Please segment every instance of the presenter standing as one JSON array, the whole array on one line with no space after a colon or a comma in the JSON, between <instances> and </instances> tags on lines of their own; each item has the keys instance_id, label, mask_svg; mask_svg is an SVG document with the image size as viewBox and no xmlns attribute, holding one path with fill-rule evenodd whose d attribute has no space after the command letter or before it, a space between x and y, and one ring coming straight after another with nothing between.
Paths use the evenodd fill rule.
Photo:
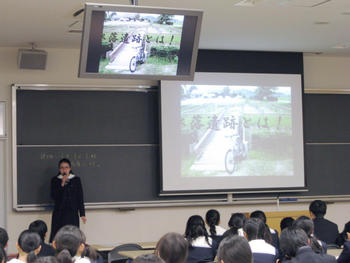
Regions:
<instances>
[{"instance_id":1,"label":"presenter standing","mask_svg":"<svg viewBox=\"0 0 350 263\"><path fill-rule=\"evenodd\" d=\"M79 214L84 224L85 224L87 220L85 216L85 211L83 193L81 181L79 177L73 174L71 167L71 162L67 159L61 159L58 164L59 170L58 175L52 178L51 183L51 196L54 201L54 208L52 216L52 222L50 240L50 244L60 228L66 225L74 225L79 227Z\"/></svg>"}]
</instances>

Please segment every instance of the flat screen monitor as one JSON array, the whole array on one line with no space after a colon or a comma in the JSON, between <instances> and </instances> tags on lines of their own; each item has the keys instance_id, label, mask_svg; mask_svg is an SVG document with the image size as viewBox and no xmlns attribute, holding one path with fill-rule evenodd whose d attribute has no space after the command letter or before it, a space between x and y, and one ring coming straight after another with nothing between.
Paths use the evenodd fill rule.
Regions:
<instances>
[{"instance_id":1,"label":"flat screen monitor","mask_svg":"<svg viewBox=\"0 0 350 263\"><path fill-rule=\"evenodd\" d=\"M79 77L96 78L119 78L165 80L193 80L197 56L199 37L203 11L194 10L168 9L150 7L128 6L87 3L85 7L85 12L79 71Z\"/></svg>"}]
</instances>

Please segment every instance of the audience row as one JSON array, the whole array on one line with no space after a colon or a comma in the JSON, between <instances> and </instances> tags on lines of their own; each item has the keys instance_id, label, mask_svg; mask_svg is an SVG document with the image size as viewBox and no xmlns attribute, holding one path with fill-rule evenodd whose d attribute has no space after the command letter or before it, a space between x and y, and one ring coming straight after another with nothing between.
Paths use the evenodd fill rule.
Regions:
<instances>
[{"instance_id":1,"label":"audience row","mask_svg":"<svg viewBox=\"0 0 350 263\"><path fill-rule=\"evenodd\" d=\"M200 263L216 261L220 263L242 263L309 262L341 263L350 262L350 241L348 241L350 234L350 222L346 224L343 232L339 234L337 225L324 218L327 209L326 203L320 200L316 200L309 205L310 217L302 216L295 220L289 216L282 220L280 225L282 230L280 236L276 230L270 228L266 223L266 217L264 211L255 211L250 214L248 219L243 213L233 213L228 223L228 230L220 226L220 215L217 210L211 209L206 213L205 220L199 215L193 215L187 221L184 235L176 233L169 233L165 235L158 241L154 255L143 255L135 259L133 263ZM92 248L86 244L86 238L84 234L79 228L69 225L62 227L56 235L51 246L44 242L47 231L45 222L38 220L30 224L28 230L24 230L18 238L17 244L18 256L8 262L15 263L103 263L102 257ZM8 235L5 229L0 228L0 259L1 263L7 262L6 248L8 241ZM344 245L344 249L338 259L327 254L327 249L330 244Z\"/></svg>"}]
</instances>

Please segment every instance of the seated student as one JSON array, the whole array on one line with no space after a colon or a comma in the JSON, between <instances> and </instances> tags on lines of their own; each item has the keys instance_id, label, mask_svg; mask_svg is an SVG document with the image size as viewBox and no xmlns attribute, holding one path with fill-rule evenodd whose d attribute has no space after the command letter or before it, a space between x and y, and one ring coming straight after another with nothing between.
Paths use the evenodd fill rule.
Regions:
<instances>
[{"instance_id":1,"label":"seated student","mask_svg":"<svg viewBox=\"0 0 350 263\"><path fill-rule=\"evenodd\" d=\"M293 223L295 220L291 217L286 217L282 219L280 223L280 227L281 231L286 228L289 227L291 227Z\"/></svg>"},{"instance_id":2,"label":"seated student","mask_svg":"<svg viewBox=\"0 0 350 263\"><path fill-rule=\"evenodd\" d=\"M335 257L325 254L316 254L308 244L309 240L304 230L297 228L291 227L283 230L280 236L280 246L281 250L290 260L284 260L283 263L327 263L335 263L336 261Z\"/></svg>"},{"instance_id":3,"label":"seated student","mask_svg":"<svg viewBox=\"0 0 350 263\"><path fill-rule=\"evenodd\" d=\"M343 245L343 249L341 253L337 259L337 262L340 263L346 263L350 262L350 241L346 241Z\"/></svg>"},{"instance_id":4,"label":"seated student","mask_svg":"<svg viewBox=\"0 0 350 263\"><path fill-rule=\"evenodd\" d=\"M250 218L258 218L262 220L267 227L267 230L270 230L265 233L265 240L273 245L275 248L279 249L279 242L278 231L268 227L268 226L266 223L266 216L264 212L260 210L256 210L250 214ZM271 242L268 241L268 239L271 239Z\"/></svg>"},{"instance_id":5,"label":"seated student","mask_svg":"<svg viewBox=\"0 0 350 263\"><path fill-rule=\"evenodd\" d=\"M336 240L336 244L340 247L340 246L344 245L344 243L350 240L349 238L350 236L350 221L346 223L343 230L339 235Z\"/></svg>"},{"instance_id":6,"label":"seated student","mask_svg":"<svg viewBox=\"0 0 350 263\"><path fill-rule=\"evenodd\" d=\"M133 263L164 263L164 261L156 255L154 254L144 254L137 257L133 260Z\"/></svg>"},{"instance_id":7,"label":"seated student","mask_svg":"<svg viewBox=\"0 0 350 263\"><path fill-rule=\"evenodd\" d=\"M314 224L314 233L316 237L317 238L322 241L323 241L329 245L330 244L336 244L336 240L339 234L338 227L336 224L324 218L324 217L326 213L327 207L325 202L320 200L316 200L311 203L309 207L310 215L313 220Z\"/></svg>"},{"instance_id":8,"label":"seated student","mask_svg":"<svg viewBox=\"0 0 350 263\"><path fill-rule=\"evenodd\" d=\"M223 227L219 226L220 222L220 215L218 211L214 209L210 209L212 210L208 210L206 214L206 219L205 221L209 228L210 237L212 238L218 243L221 241L223 237L222 238L223 234L227 231Z\"/></svg>"},{"instance_id":9,"label":"seated student","mask_svg":"<svg viewBox=\"0 0 350 263\"><path fill-rule=\"evenodd\" d=\"M314 226L313 221L309 218L305 216L301 216L295 220L293 224L294 228L299 228L305 231L309 239L309 244L315 253L322 253L326 254L327 252L327 244L322 241L321 241L314 237Z\"/></svg>"},{"instance_id":10,"label":"seated student","mask_svg":"<svg viewBox=\"0 0 350 263\"><path fill-rule=\"evenodd\" d=\"M188 256L186 262L189 263L194 263L202 261L213 261L216 255L217 243L211 238L208 235L203 218L198 215L194 215L189 218L186 225L185 236L189 244L189 251Z\"/></svg>"},{"instance_id":11,"label":"seated student","mask_svg":"<svg viewBox=\"0 0 350 263\"><path fill-rule=\"evenodd\" d=\"M57 258L60 263L72 263L70 262L79 263L90 263L90 260L86 257L81 257L82 254L85 248L85 246L81 232L78 227L71 225L66 225L57 232L53 241L53 246L56 250L57 254Z\"/></svg>"},{"instance_id":12,"label":"seated student","mask_svg":"<svg viewBox=\"0 0 350 263\"><path fill-rule=\"evenodd\" d=\"M11 259L11 260L7 262L14 263L32 263L37 259L37 255L40 251L41 247L41 240L40 236L36 233L28 230L24 230L20 235L17 242L16 247L18 251L18 258Z\"/></svg>"},{"instance_id":13,"label":"seated student","mask_svg":"<svg viewBox=\"0 0 350 263\"><path fill-rule=\"evenodd\" d=\"M0 262L3 263L7 262L7 255L5 250L4 247L3 248L0 244Z\"/></svg>"},{"instance_id":14,"label":"seated student","mask_svg":"<svg viewBox=\"0 0 350 263\"><path fill-rule=\"evenodd\" d=\"M83 243L85 247L83 251L78 250L78 252L77 256L81 258L85 258L89 259L91 263L103 263L103 259L101 255L92 247L88 244L86 242L86 237L84 233L79 229L82 239L82 243Z\"/></svg>"},{"instance_id":15,"label":"seated student","mask_svg":"<svg viewBox=\"0 0 350 263\"><path fill-rule=\"evenodd\" d=\"M233 214L232 214L228 223L228 225L230 228L230 229L226 231L223 235L224 238L228 236L238 235L240 236L244 236L243 229L244 224L246 220L246 218L244 214L240 213L235 213Z\"/></svg>"},{"instance_id":16,"label":"seated student","mask_svg":"<svg viewBox=\"0 0 350 263\"><path fill-rule=\"evenodd\" d=\"M6 248L8 245L8 241L9 239L7 231L3 228L0 227L0 245L4 248Z\"/></svg>"},{"instance_id":17,"label":"seated student","mask_svg":"<svg viewBox=\"0 0 350 263\"><path fill-rule=\"evenodd\" d=\"M38 255L38 257L47 256L53 256L55 255L55 251L53 247L49 245L44 242L47 232L47 226L45 222L41 220L36 220L29 225L29 230L34 232L38 233L41 238L41 249Z\"/></svg>"},{"instance_id":18,"label":"seated student","mask_svg":"<svg viewBox=\"0 0 350 263\"><path fill-rule=\"evenodd\" d=\"M254 263L271 263L275 262L278 257L278 253L276 248L264 240L266 230L266 226L263 221L257 218L251 218L246 221L244 227L243 226L244 233L249 242L250 247L253 254Z\"/></svg>"},{"instance_id":19,"label":"seated student","mask_svg":"<svg viewBox=\"0 0 350 263\"><path fill-rule=\"evenodd\" d=\"M177 233L167 233L159 240L156 246L155 253L162 259L167 263L183 263L186 261L188 254L188 243L186 239L181 235Z\"/></svg>"},{"instance_id":20,"label":"seated student","mask_svg":"<svg viewBox=\"0 0 350 263\"><path fill-rule=\"evenodd\" d=\"M217 255L218 263L251 263L253 262L253 258L251 250L249 245L246 239L243 237L236 235L234 236L229 236L223 239L220 244Z\"/></svg>"}]
</instances>

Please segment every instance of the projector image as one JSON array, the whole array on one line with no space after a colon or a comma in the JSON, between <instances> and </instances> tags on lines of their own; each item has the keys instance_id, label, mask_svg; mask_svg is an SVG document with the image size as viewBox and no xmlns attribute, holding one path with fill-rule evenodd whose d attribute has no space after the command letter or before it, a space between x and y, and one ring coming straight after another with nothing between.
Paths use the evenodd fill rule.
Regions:
<instances>
[{"instance_id":1,"label":"projector image","mask_svg":"<svg viewBox=\"0 0 350 263\"><path fill-rule=\"evenodd\" d=\"M29 49L19 49L18 54L18 66L21 70L22 69L45 70L46 66L47 54L47 52L43 50Z\"/></svg>"}]
</instances>

